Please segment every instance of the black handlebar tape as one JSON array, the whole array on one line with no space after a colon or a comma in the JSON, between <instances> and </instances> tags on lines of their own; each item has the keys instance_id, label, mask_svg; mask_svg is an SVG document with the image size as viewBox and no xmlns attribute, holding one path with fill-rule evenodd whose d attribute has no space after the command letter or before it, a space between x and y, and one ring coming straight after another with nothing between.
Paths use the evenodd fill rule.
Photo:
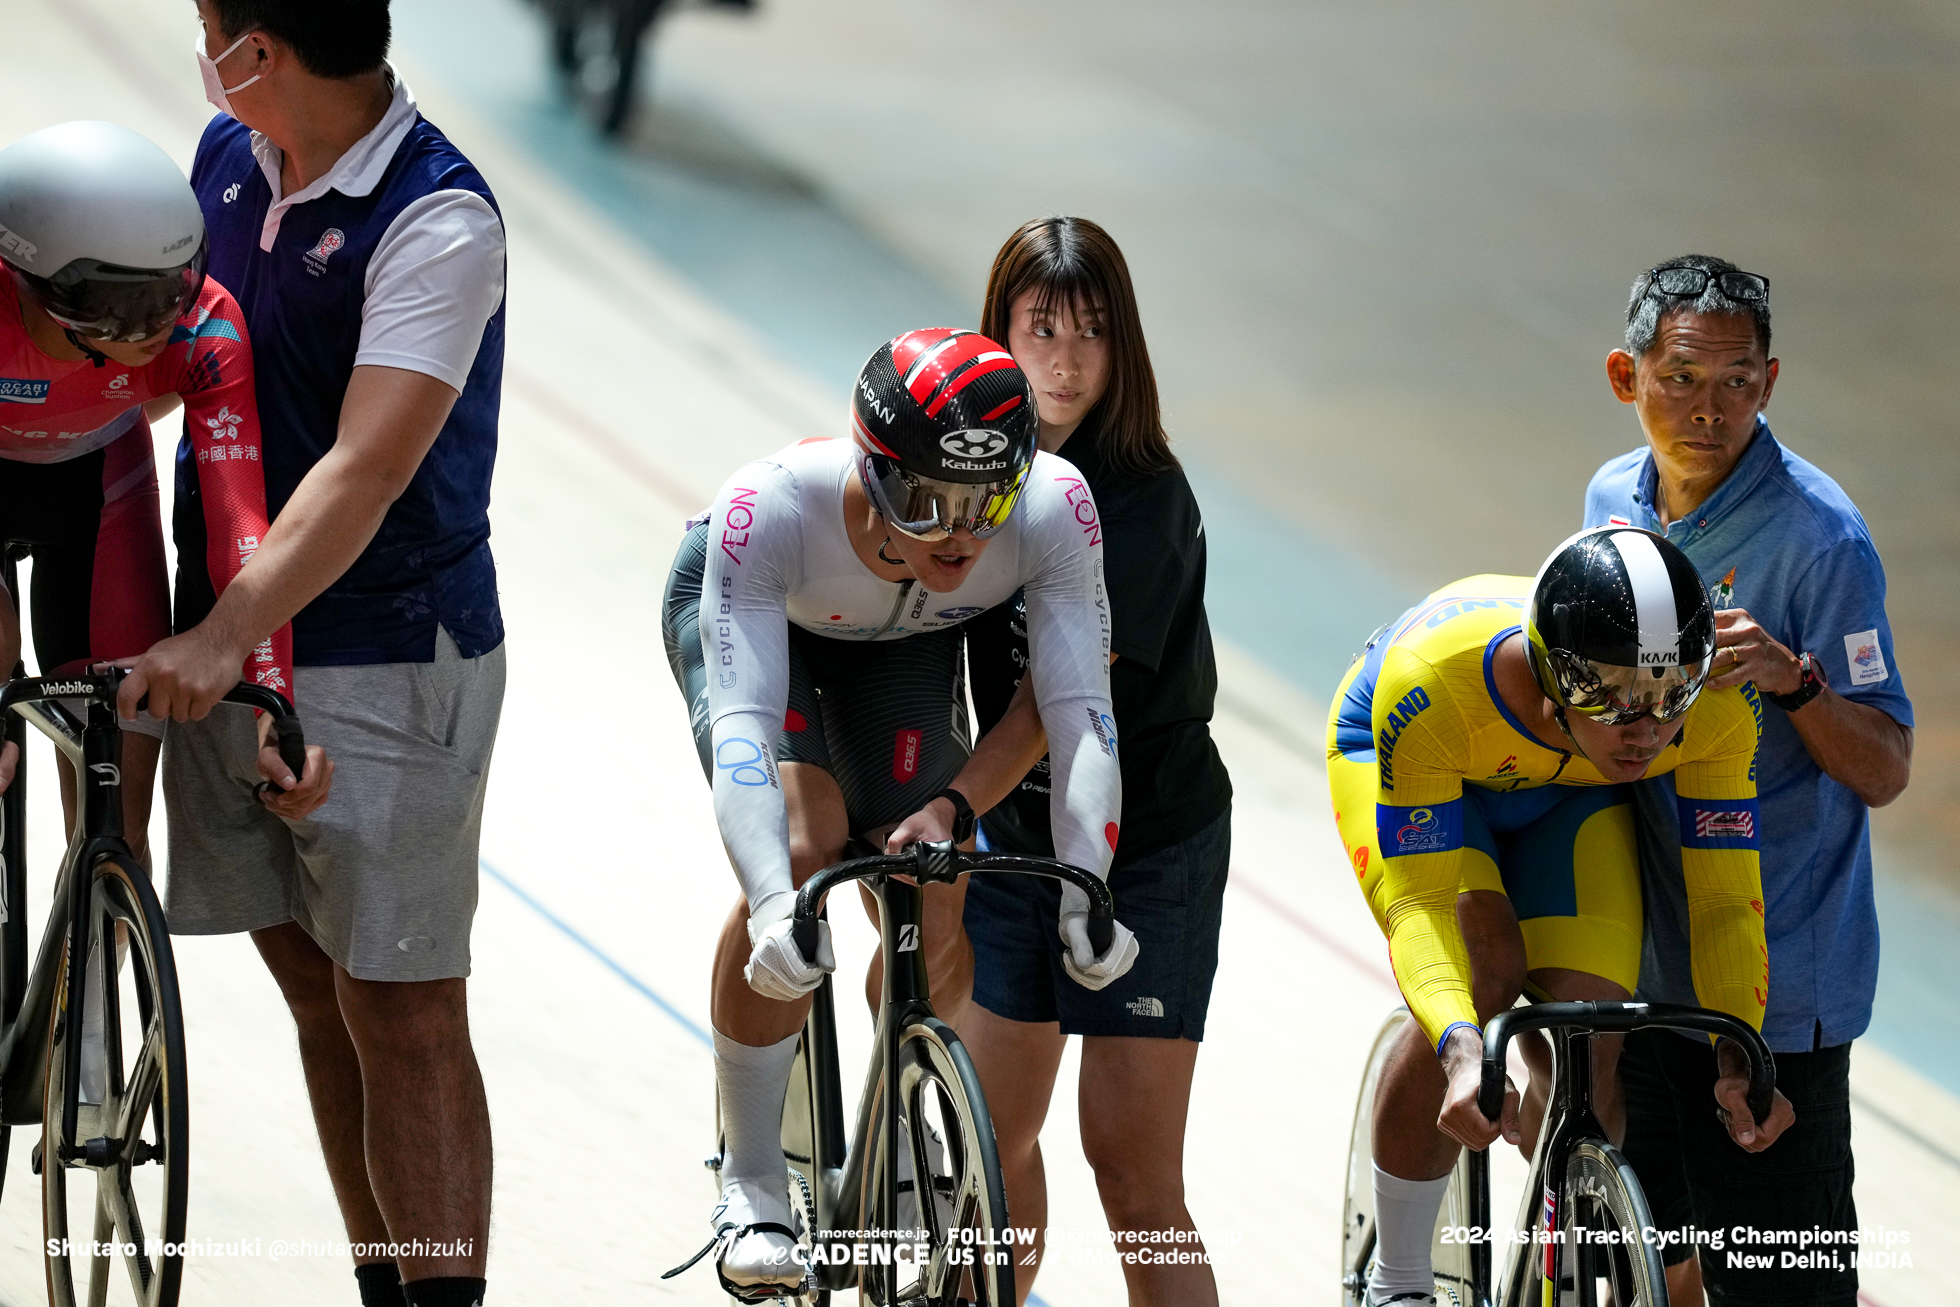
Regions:
<instances>
[{"instance_id":1,"label":"black handlebar tape","mask_svg":"<svg viewBox=\"0 0 1960 1307\"><path fill-rule=\"evenodd\" d=\"M1114 917L1100 917L1092 912L1087 921L1087 935L1093 951L1098 959L1103 958L1109 951L1113 941L1114 929Z\"/></svg>"},{"instance_id":2,"label":"black handlebar tape","mask_svg":"<svg viewBox=\"0 0 1960 1307\"><path fill-rule=\"evenodd\" d=\"M1746 1103L1757 1125L1761 1125L1767 1121L1771 1111L1775 1089L1774 1069L1767 1071L1752 1058L1751 1081Z\"/></svg>"},{"instance_id":3,"label":"black handlebar tape","mask_svg":"<svg viewBox=\"0 0 1960 1307\"><path fill-rule=\"evenodd\" d=\"M1481 1083L1477 1103L1479 1111L1489 1122L1496 1123L1500 1121L1506 1090L1506 1083L1501 1049L1498 1050L1496 1060L1492 1058L1493 1045L1487 1041Z\"/></svg>"},{"instance_id":4,"label":"black handlebar tape","mask_svg":"<svg viewBox=\"0 0 1960 1307\"><path fill-rule=\"evenodd\" d=\"M817 959L819 939L819 920L815 917L805 917L798 915L794 921L792 929L792 938L800 954L807 963L814 965Z\"/></svg>"},{"instance_id":5,"label":"black handlebar tape","mask_svg":"<svg viewBox=\"0 0 1960 1307\"><path fill-rule=\"evenodd\" d=\"M303 776L306 754L302 727L297 717L274 720L274 730L277 736L279 753L282 760L291 770L296 782Z\"/></svg>"}]
</instances>

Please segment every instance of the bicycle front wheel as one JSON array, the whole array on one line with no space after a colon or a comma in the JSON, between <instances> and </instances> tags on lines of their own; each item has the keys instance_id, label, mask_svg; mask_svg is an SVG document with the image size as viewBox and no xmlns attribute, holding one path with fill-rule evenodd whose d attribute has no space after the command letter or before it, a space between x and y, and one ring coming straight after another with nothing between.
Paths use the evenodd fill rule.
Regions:
<instances>
[{"instance_id":1,"label":"bicycle front wheel","mask_svg":"<svg viewBox=\"0 0 1960 1307\"><path fill-rule=\"evenodd\" d=\"M921 1303L934 1307L1015 1307L1014 1274L1020 1247L1009 1230L1005 1193L992 1126L977 1072L956 1034L942 1020L927 1018L907 1026L900 1037L895 1075L899 1114L900 1175L885 1185L882 1131L873 1130L866 1169L874 1228L916 1231L914 1237L893 1242L888 1266L876 1265L882 1250L874 1248L864 1281L865 1301L878 1304Z\"/></svg>"},{"instance_id":2,"label":"bicycle front wheel","mask_svg":"<svg viewBox=\"0 0 1960 1307\"><path fill-rule=\"evenodd\" d=\"M1665 1307L1667 1300L1664 1268L1652 1235L1652 1221L1647 1202L1630 1165L1615 1147L1603 1140L1591 1139L1577 1143L1567 1163L1560 1226L1564 1238L1560 1253L1558 1307Z\"/></svg>"},{"instance_id":3,"label":"bicycle front wheel","mask_svg":"<svg viewBox=\"0 0 1960 1307\"><path fill-rule=\"evenodd\" d=\"M1406 1008L1397 1008L1387 1017L1378 1032L1364 1070L1352 1124L1344 1199L1341 1307L1361 1307L1366 1301L1366 1285L1375 1261L1374 1161L1372 1150L1374 1101L1388 1056L1411 1016ZM1479 1259L1479 1243L1488 1239L1486 1208L1487 1173L1466 1150L1454 1166L1432 1239L1431 1259L1438 1307L1479 1307L1488 1295L1488 1258Z\"/></svg>"},{"instance_id":4,"label":"bicycle front wheel","mask_svg":"<svg viewBox=\"0 0 1960 1307\"><path fill-rule=\"evenodd\" d=\"M140 1307L174 1307L179 1297L188 1188L186 1062L181 1008L173 956L164 918L146 872L133 861L109 855L95 863L88 885L84 1012L71 1015L67 1005L69 968L77 964L64 931L53 997L40 1155L48 1296L53 1307L103 1304L119 1260ZM81 1083L69 1083L69 1038L81 1041ZM63 1140L64 1108L70 1100L78 1103L72 1145ZM77 1272L85 1282L84 1296L77 1293Z\"/></svg>"}]
</instances>

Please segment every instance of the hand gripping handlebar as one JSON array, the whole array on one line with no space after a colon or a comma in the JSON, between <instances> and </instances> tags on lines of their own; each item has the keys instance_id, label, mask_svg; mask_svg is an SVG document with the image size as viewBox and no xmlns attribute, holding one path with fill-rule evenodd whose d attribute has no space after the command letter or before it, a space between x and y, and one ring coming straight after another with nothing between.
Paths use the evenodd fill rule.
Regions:
<instances>
[{"instance_id":1,"label":"hand gripping handlebar","mask_svg":"<svg viewBox=\"0 0 1960 1307\"><path fill-rule=\"evenodd\" d=\"M120 686L128 670L111 666L100 673L85 676L16 678L0 689L0 716L19 704L50 699L77 698L114 708ZM301 724L288 699L276 690L243 681L224 696L223 702L245 705L264 711L271 717L281 758L297 777L304 773L305 745ZM138 704L139 710L147 705L147 697Z\"/></svg>"},{"instance_id":2,"label":"hand gripping handlebar","mask_svg":"<svg viewBox=\"0 0 1960 1307\"><path fill-rule=\"evenodd\" d=\"M1747 1105L1758 1125L1767 1119L1773 1100L1775 1073L1773 1057L1758 1031L1739 1019L1717 1011L1691 1006L1662 1003L1600 1001L1546 1003L1508 1010L1493 1018L1485 1028L1483 1071L1477 1107L1489 1121L1498 1121L1507 1085L1504 1072L1506 1044L1517 1033L1544 1028L1579 1027L1598 1032L1618 1032L1649 1028L1665 1028L1702 1031L1734 1039L1744 1050L1751 1066Z\"/></svg>"},{"instance_id":3,"label":"hand gripping handlebar","mask_svg":"<svg viewBox=\"0 0 1960 1307\"><path fill-rule=\"evenodd\" d=\"M911 875L921 884L952 883L960 874L970 872L1009 872L1044 875L1073 884L1088 896L1090 907L1087 925L1089 940L1098 958L1108 953L1113 937L1115 904L1105 884L1097 877L1071 865L1051 859L1003 853L964 853L952 841L934 842L921 841L907 846L901 854L866 857L843 862L812 875L798 893L791 935L804 958L815 958L818 944L818 915L825 895L841 883L886 875Z\"/></svg>"}]
</instances>

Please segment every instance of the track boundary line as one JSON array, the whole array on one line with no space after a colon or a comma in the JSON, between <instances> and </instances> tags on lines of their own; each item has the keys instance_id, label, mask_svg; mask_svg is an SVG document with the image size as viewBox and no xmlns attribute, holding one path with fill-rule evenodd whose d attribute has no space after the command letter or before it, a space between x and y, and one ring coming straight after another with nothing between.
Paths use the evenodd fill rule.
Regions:
<instances>
[{"instance_id":1,"label":"track boundary line","mask_svg":"<svg viewBox=\"0 0 1960 1307\"><path fill-rule=\"evenodd\" d=\"M658 1008L711 1052L713 1047L712 1037L697 1023L606 952L550 910L485 860L479 858L480 869Z\"/></svg>"}]
</instances>

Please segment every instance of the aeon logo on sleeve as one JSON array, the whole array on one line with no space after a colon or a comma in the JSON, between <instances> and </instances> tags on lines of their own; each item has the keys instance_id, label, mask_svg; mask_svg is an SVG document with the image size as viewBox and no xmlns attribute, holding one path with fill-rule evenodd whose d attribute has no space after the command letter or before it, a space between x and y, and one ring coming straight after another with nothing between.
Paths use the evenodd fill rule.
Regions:
<instances>
[{"instance_id":1,"label":"aeon logo on sleeve","mask_svg":"<svg viewBox=\"0 0 1960 1307\"><path fill-rule=\"evenodd\" d=\"M1064 487L1064 496L1084 534L1088 535L1092 545L1101 543L1100 524L1092 494L1081 480L1068 477L1057 477L1057 483Z\"/></svg>"},{"instance_id":2,"label":"aeon logo on sleeve","mask_svg":"<svg viewBox=\"0 0 1960 1307\"><path fill-rule=\"evenodd\" d=\"M303 256L309 272L315 276L323 275L327 268L327 262L331 256L345 246L345 235L339 228L329 228L321 236L317 244Z\"/></svg>"}]
</instances>

